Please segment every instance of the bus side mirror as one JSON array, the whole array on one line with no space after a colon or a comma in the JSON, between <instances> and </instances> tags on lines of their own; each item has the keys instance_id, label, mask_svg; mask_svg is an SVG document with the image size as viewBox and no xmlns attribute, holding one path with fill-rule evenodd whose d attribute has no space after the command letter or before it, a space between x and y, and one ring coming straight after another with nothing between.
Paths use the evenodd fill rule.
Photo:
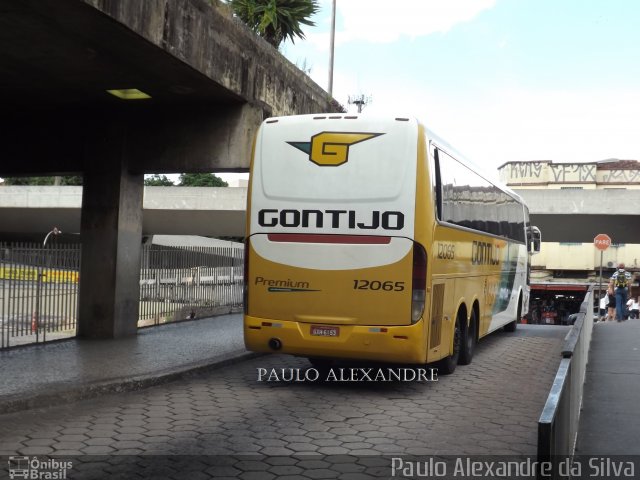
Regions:
<instances>
[{"instance_id":1,"label":"bus side mirror","mask_svg":"<svg viewBox=\"0 0 640 480\"><path fill-rule=\"evenodd\" d=\"M530 254L535 254L540 252L541 244L541 232L538 227L534 226L529 226L527 232L527 238L528 250Z\"/></svg>"}]
</instances>

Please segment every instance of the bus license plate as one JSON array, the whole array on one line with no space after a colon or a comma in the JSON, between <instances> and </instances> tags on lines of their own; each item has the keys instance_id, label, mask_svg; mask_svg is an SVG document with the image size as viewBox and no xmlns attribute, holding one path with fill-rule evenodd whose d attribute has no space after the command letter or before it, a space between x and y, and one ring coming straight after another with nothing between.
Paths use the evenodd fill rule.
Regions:
<instances>
[{"instance_id":1,"label":"bus license plate","mask_svg":"<svg viewBox=\"0 0 640 480\"><path fill-rule=\"evenodd\" d=\"M339 327L315 326L314 324L311 328L311 335L315 336L334 337L339 336Z\"/></svg>"}]
</instances>

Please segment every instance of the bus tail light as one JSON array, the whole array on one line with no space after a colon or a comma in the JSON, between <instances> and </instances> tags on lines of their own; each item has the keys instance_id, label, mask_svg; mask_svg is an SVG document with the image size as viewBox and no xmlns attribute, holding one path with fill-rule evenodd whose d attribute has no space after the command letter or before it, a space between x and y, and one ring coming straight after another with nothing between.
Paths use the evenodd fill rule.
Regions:
<instances>
[{"instance_id":1,"label":"bus tail light","mask_svg":"<svg viewBox=\"0 0 640 480\"><path fill-rule=\"evenodd\" d=\"M426 296L426 285L427 259L426 252L423 246L418 243L414 243L413 254L412 292L411 324L415 324L422 316L424 311Z\"/></svg>"}]
</instances>

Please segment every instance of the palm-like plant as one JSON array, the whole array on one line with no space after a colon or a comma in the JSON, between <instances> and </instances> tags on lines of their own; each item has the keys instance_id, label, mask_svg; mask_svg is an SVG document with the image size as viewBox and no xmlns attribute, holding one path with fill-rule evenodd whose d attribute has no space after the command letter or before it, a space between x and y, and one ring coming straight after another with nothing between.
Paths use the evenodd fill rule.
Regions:
<instances>
[{"instance_id":1,"label":"palm-like plant","mask_svg":"<svg viewBox=\"0 0 640 480\"><path fill-rule=\"evenodd\" d=\"M309 18L319 11L319 6L317 0L227 0L235 14L255 32L261 36L268 42L277 48L283 40L289 39L294 43L295 37L305 39L302 30L302 25L312 26L316 24Z\"/></svg>"}]
</instances>

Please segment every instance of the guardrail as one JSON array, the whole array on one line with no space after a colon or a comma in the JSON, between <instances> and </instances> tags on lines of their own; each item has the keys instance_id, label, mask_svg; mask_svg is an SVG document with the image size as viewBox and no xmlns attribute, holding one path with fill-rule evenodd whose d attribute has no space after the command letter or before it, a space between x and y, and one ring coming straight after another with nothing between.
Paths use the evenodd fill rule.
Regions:
<instances>
[{"instance_id":1,"label":"guardrail","mask_svg":"<svg viewBox=\"0 0 640 480\"><path fill-rule=\"evenodd\" d=\"M574 454L581 408L586 369L593 326L594 308L594 287L591 285L580 308L576 321L567 336L562 351L562 359L545 405L538 422L538 445L537 456L539 462L550 462L554 465L561 458L570 457ZM557 475L558 470L554 469Z\"/></svg>"}]
</instances>

